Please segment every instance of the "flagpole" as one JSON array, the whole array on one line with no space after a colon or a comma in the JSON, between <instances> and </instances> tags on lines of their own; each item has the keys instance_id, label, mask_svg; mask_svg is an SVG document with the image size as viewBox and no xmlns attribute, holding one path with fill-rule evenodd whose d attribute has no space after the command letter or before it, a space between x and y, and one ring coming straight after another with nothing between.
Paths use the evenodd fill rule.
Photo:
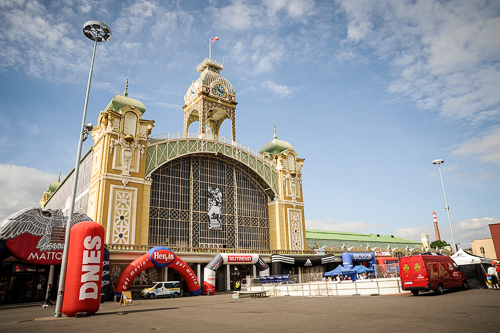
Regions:
<instances>
[{"instance_id":1,"label":"flagpole","mask_svg":"<svg viewBox=\"0 0 500 333\"><path fill-rule=\"evenodd\" d=\"M209 59L211 59L211 39L209 42Z\"/></svg>"}]
</instances>

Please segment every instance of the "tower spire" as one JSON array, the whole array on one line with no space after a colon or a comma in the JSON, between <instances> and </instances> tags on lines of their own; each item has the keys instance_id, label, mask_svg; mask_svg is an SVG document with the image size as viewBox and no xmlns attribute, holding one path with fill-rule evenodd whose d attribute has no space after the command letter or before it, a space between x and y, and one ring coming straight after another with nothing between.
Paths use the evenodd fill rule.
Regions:
<instances>
[{"instance_id":1,"label":"tower spire","mask_svg":"<svg viewBox=\"0 0 500 333\"><path fill-rule=\"evenodd\" d=\"M126 83L125 90L123 95L126 97L128 97L128 72L127 74L127 78Z\"/></svg>"}]
</instances>

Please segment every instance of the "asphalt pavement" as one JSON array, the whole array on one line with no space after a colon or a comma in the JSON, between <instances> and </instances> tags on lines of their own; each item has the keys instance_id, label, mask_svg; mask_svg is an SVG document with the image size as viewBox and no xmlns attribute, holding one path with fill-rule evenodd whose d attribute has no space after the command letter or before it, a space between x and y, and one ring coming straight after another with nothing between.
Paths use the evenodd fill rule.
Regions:
<instances>
[{"instance_id":1,"label":"asphalt pavement","mask_svg":"<svg viewBox=\"0 0 500 333\"><path fill-rule=\"evenodd\" d=\"M102 302L100 311L92 316L79 318L69 317L54 318L54 307L43 310L41 304L0 308L0 332L92 332L147 332L152 331L173 332L384 332L496 332L500 326L500 290L468 290L466 291L446 291L444 295L429 293L418 295L307 297L270 297L253 299L245 298L234 299L231 294L217 294L213 296L184 297L147 300L134 299L132 306L121 306L115 302Z\"/></svg>"}]
</instances>

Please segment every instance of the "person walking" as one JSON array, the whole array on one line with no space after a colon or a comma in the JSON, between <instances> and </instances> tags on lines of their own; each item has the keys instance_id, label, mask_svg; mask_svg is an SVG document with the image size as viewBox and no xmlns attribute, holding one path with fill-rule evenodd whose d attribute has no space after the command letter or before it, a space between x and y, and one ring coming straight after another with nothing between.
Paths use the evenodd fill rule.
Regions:
<instances>
[{"instance_id":1,"label":"person walking","mask_svg":"<svg viewBox=\"0 0 500 333\"><path fill-rule=\"evenodd\" d=\"M52 288L52 284L49 284L47 290L47 292L45 304L48 305L53 306L53 303L51 301Z\"/></svg>"},{"instance_id":2,"label":"person walking","mask_svg":"<svg viewBox=\"0 0 500 333\"><path fill-rule=\"evenodd\" d=\"M491 279L492 288L495 289L499 289L498 280L498 274L495 268L496 267L490 266L487 271L488 274L490 275Z\"/></svg>"}]
</instances>

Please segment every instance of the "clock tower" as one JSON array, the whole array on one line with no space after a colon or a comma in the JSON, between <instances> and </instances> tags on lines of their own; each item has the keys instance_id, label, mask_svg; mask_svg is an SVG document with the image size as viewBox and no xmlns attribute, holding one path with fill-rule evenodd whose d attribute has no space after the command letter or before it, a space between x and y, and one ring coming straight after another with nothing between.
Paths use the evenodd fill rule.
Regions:
<instances>
[{"instance_id":1,"label":"clock tower","mask_svg":"<svg viewBox=\"0 0 500 333\"><path fill-rule=\"evenodd\" d=\"M223 65L212 59L207 58L196 68L200 73L200 77L191 84L184 97L184 137L188 137L189 126L195 121L199 121L199 137L209 139L218 140L220 127L224 120L229 119L231 122L231 138L234 144L236 140L236 122L235 113L237 104L235 98L236 93L230 82L220 75Z\"/></svg>"}]
</instances>

